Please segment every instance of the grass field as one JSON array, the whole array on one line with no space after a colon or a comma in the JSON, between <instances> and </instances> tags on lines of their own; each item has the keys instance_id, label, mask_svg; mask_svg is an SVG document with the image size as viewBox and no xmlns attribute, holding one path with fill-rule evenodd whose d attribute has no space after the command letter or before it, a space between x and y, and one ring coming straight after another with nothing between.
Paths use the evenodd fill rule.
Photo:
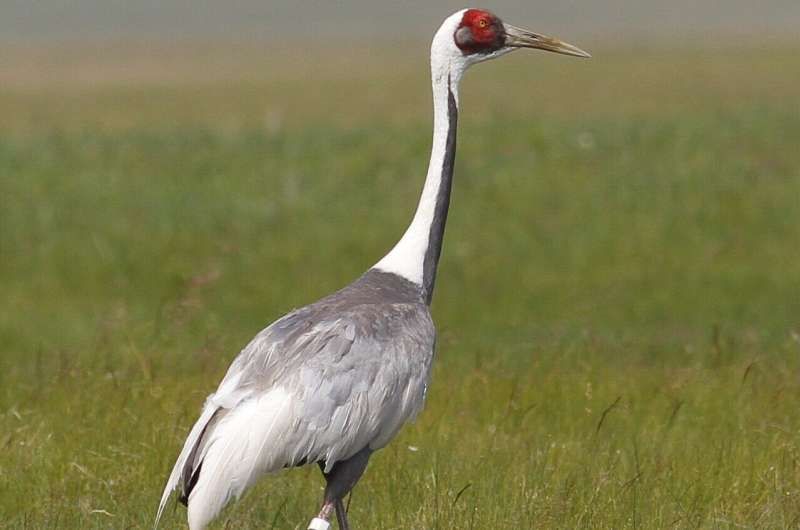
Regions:
<instances>
[{"instance_id":1,"label":"grass field","mask_svg":"<svg viewBox=\"0 0 800 530\"><path fill-rule=\"evenodd\" d=\"M441 338L432 388L424 415L375 458L353 496L350 521L359 529L672 528L798 528L800 520L800 47L630 50L596 49L592 62L527 53L475 69L465 79L453 203L433 310ZM94 55L68 49L45 53L6 48L0 80L0 522L0 528L148 528L164 482L195 415L235 354L259 329L280 315L346 284L379 258L402 232L413 211L428 159L430 114L424 49L293 55L251 47L223 51L179 49L166 52L122 47ZM221 517L216 528L303 528L318 507L323 482L316 469L306 468L265 480ZM167 510L166 528L184 526L183 507Z\"/></svg>"}]
</instances>

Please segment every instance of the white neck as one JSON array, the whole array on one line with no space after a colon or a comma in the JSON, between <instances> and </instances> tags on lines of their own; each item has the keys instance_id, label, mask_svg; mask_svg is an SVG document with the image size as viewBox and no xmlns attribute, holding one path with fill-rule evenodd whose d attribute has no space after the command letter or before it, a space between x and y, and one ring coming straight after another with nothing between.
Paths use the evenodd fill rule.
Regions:
<instances>
[{"instance_id":1,"label":"white neck","mask_svg":"<svg viewBox=\"0 0 800 530\"><path fill-rule=\"evenodd\" d=\"M429 304L432 293L449 201L453 159L455 152L455 131L456 127L459 83L468 64L452 43L453 28L446 22L435 36L431 50L431 64L434 116L432 151L424 187L413 219L403 236L387 255L382 258L373 268L399 275L422 287Z\"/></svg>"}]
</instances>

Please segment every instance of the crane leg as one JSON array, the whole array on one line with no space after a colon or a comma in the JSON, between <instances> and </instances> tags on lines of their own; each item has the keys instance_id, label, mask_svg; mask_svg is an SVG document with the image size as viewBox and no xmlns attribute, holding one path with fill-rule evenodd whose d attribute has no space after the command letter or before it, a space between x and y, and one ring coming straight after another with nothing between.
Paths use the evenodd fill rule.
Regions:
<instances>
[{"instance_id":1,"label":"crane leg","mask_svg":"<svg viewBox=\"0 0 800 530\"><path fill-rule=\"evenodd\" d=\"M347 511L342 500L343 499L337 499L335 503L335 508L339 530L350 530L349 524L347 518Z\"/></svg>"},{"instance_id":2,"label":"crane leg","mask_svg":"<svg viewBox=\"0 0 800 530\"><path fill-rule=\"evenodd\" d=\"M319 464L327 483L324 495L323 504L319 514L309 525L309 530L328 530L329 526L328 520L335 509L339 530L349 530L349 524L347 520L347 513L343 501L344 497L350 492L362 475L365 470L372 451L368 448L364 448L347 460L336 463L328 473L324 472L325 464L321 462Z\"/></svg>"}]
</instances>

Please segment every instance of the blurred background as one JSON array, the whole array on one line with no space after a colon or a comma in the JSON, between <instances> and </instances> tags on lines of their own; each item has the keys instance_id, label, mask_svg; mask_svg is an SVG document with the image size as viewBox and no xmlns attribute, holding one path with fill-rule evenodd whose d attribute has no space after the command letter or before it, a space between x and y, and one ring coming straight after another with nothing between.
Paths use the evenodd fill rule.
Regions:
<instances>
[{"instance_id":1,"label":"blurred background","mask_svg":"<svg viewBox=\"0 0 800 530\"><path fill-rule=\"evenodd\" d=\"M427 2L421 1L386 2L349 1L267 2L255 0L237 0L232 2L171 0L134 2L87 0L26 2L21 0L5 0L0 25L0 36L7 39L34 40L83 39L132 37L137 38L183 38L214 37L229 40L240 38L318 40L329 38L380 39L424 38L430 36L444 15L466 6L456 1ZM711 40L717 37L767 37L795 35L800 19L800 5L790 0L767 0L756 4L742 0L656 1L605 0L596 2L573 0L556 2L508 0L499 0L486 7L544 28L564 29L579 38L593 37L602 41L632 37L673 41L690 36Z\"/></svg>"},{"instance_id":2,"label":"blurred background","mask_svg":"<svg viewBox=\"0 0 800 530\"><path fill-rule=\"evenodd\" d=\"M455 188L433 309L440 335L438 357L426 412L377 458L354 494L350 520L357 528L796 528L800 519L800 51L800 3L793 1L536 1L499 1L485 5L509 23L562 38L594 53L590 61L525 51L473 69L463 82ZM431 117L427 49L434 30L462 4L450 2L3 1L0 5L0 439L0 528L149 528L164 480L201 405L241 346L270 321L351 281L390 248L411 218L428 161ZM299 528L316 510L321 479L311 467L267 480L219 520L218 528ZM169 508L166 527L181 527L185 511Z\"/></svg>"}]
</instances>

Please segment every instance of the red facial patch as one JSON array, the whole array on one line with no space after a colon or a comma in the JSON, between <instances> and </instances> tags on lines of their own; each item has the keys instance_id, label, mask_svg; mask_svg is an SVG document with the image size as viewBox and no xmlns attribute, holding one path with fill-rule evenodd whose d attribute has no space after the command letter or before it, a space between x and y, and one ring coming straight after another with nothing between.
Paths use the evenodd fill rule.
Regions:
<instances>
[{"instance_id":1,"label":"red facial patch","mask_svg":"<svg viewBox=\"0 0 800 530\"><path fill-rule=\"evenodd\" d=\"M454 36L456 45L465 53L489 53L499 49L505 44L505 34L502 22L494 15L488 11L476 9L468 9L464 14L461 22Z\"/></svg>"}]
</instances>

